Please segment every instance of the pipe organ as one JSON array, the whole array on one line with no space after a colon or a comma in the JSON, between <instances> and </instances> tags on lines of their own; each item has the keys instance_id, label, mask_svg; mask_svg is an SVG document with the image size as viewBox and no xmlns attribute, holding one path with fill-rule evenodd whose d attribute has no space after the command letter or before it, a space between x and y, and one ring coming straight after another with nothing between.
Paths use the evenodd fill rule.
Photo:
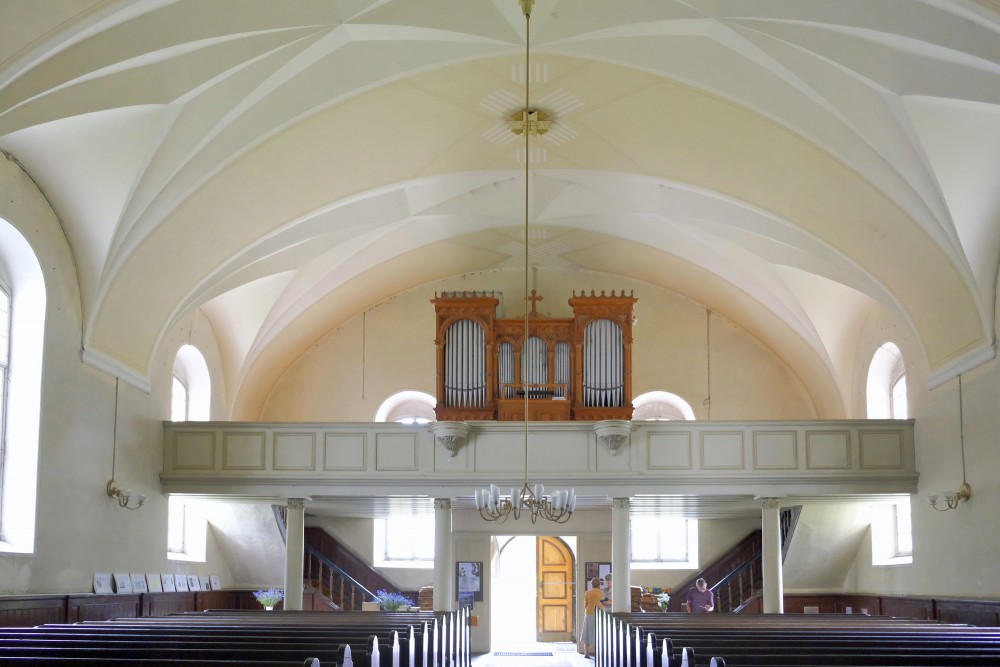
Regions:
<instances>
[{"instance_id":1,"label":"pipe organ","mask_svg":"<svg viewBox=\"0 0 1000 667\"><path fill-rule=\"evenodd\" d=\"M538 297L533 289L526 335L524 319L496 319L499 300L493 292L457 292L435 293L437 380L438 403L435 409L438 421L498 420L503 421L524 421L525 395L528 399L528 419L538 421L632 419L631 370L632 314L636 299L630 294L574 294L568 301L574 315L570 318L546 318L536 311Z\"/></svg>"}]
</instances>

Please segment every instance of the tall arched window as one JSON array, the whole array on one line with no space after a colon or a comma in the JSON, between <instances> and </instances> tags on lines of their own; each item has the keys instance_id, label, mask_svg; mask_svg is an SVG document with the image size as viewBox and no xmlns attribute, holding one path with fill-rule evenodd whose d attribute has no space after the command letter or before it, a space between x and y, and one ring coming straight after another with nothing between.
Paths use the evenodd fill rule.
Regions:
<instances>
[{"instance_id":1,"label":"tall arched window","mask_svg":"<svg viewBox=\"0 0 1000 667\"><path fill-rule=\"evenodd\" d=\"M2 327L5 340L0 345L4 348L2 421L3 425L2 453L3 469L0 485L0 551L11 553L31 553L34 548L41 385L45 313L47 296L41 268L35 252L21 233L4 220L0 219L0 282L4 284L5 320Z\"/></svg>"},{"instance_id":2,"label":"tall arched window","mask_svg":"<svg viewBox=\"0 0 1000 667\"><path fill-rule=\"evenodd\" d=\"M908 409L906 377L905 365L901 351L893 342L886 342L877 349L873 356L869 369L867 384L867 415L869 419L908 419Z\"/></svg>"},{"instance_id":3,"label":"tall arched window","mask_svg":"<svg viewBox=\"0 0 1000 667\"><path fill-rule=\"evenodd\" d=\"M174 361L171 403L171 421L206 421L210 419L211 405L211 381L207 363L199 350L188 343L180 347Z\"/></svg>"}]
</instances>

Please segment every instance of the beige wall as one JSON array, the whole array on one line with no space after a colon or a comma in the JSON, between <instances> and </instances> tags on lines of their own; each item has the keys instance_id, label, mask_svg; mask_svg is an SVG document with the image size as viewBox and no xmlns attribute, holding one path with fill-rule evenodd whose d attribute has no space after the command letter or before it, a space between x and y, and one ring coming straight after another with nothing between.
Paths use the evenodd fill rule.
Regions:
<instances>
[{"instance_id":1,"label":"beige wall","mask_svg":"<svg viewBox=\"0 0 1000 667\"><path fill-rule=\"evenodd\" d=\"M435 394L434 310L430 302L436 292L456 290L485 290L503 292L499 318L523 315L523 272L490 272L439 282L399 295L376 306L324 337L286 371L271 393L260 418L265 421L370 421L383 400L401 390L417 390ZM568 301L574 291L631 291L637 298L633 353L633 396L658 389L679 395L689 403L700 420L709 417L704 401L709 396L706 336L706 309L673 293L624 279L611 286L604 275L546 269L540 272L538 291L545 297L538 310L554 317L571 317ZM714 313L711 317L711 419L816 419L816 411L801 382L779 357L735 325Z\"/></svg>"},{"instance_id":2,"label":"beige wall","mask_svg":"<svg viewBox=\"0 0 1000 667\"><path fill-rule=\"evenodd\" d=\"M208 562L193 564L168 561L166 544L167 500L159 491L158 473L162 466L162 420L167 418L174 346L165 344L155 366L151 394L122 381L120 385L117 422L117 452L113 452L115 424L115 377L81 362L81 300L70 250L58 221L34 185L12 161L0 159L0 216L17 228L34 248L44 274L47 297L44 337L44 372L42 384L35 553L29 556L0 555L0 594L91 591L94 572L165 572L206 575L219 574L224 585L232 585L229 568L212 536L208 540ZM115 478L121 485L150 496L144 507L134 512L121 509L106 494L106 485L111 476L114 457ZM192 335L210 355L214 345L211 331L200 330Z\"/></svg>"}]
</instances>

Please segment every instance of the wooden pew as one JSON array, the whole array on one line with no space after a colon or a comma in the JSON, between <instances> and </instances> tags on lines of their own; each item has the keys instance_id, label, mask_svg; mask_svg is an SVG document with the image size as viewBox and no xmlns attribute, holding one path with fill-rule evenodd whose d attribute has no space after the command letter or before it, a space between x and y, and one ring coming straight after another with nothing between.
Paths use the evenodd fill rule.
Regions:
<instances>
[{"instance_id":1,"label":"wooden pew","mask_svg":"<svg viewBox=\"0 0 1000 667\"><path fill-rule=\"evenodd\" d=\"M266 612L225 610L217 612L191 612L168 616L39 626L35 628L0 628L0 664L115 664L127 662L145 667L194 664L303 665L342 665L348 646L356 667L369 667L377 646L380 667L391 666L394 651L403 667L431 665L470 666L467 612L444 614L419 613L337 612Z\"/></svg>"},{"instance_id":2,"label":"wooden pew","mask_svg":"<svg viewBox=\"0 0 1000 667\"><path fill-rule=\"evenodd\" d=\"M679 664L681 648L690 647L703 665L709 664L710 657L722 657L732 665L747 667L783 667L851 665L927 666L932 665L1000 665L1000 629L945 625L933 622L837 615L818 617L814 615L769 615L757 616L653 614L605 614L600 617L597 667L620 665L644 667Z\"/></svg>"}]
</instances>

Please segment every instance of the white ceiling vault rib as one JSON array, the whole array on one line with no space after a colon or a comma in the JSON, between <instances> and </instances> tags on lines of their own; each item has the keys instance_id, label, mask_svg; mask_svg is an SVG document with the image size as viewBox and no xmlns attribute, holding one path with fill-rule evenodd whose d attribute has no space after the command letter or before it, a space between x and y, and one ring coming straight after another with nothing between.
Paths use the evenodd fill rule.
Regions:
<instances>
[{"instance_id":1,"label":"white ceiling vault rib","mask_svg":"<svg viewBox=\"0 0 1000 667\"><path fill-rule=\"evenodd\" d=\"M310 0L217 2L62 3L41 1L8 8L0 24L0 147L22 163L58 213L78 267L87 357L126 369L148 384L152 361L174 324L202 306L222 336L232 403L253 414L289 359L375 303L440 280L513 266L525 149L506 129L506 117L521 106L525 75L530 76L532 103L553 115L553 129L535 145L531 215L549 236L535 246L537 264L555 270L592 272L672 291L727 317L797 369L822 414L839 417L854 404L841 394L855 371L842 350L872 302L906 327L933 380L992 356L993 290L1000 244L995 156L1000 140L1000 13L993 2L952 1L702 0L538 0L531 19L533 68L524 72L524 22L517 1ZM814 296L843 294L843 318Z\"/></svg>"}]
</instances>

